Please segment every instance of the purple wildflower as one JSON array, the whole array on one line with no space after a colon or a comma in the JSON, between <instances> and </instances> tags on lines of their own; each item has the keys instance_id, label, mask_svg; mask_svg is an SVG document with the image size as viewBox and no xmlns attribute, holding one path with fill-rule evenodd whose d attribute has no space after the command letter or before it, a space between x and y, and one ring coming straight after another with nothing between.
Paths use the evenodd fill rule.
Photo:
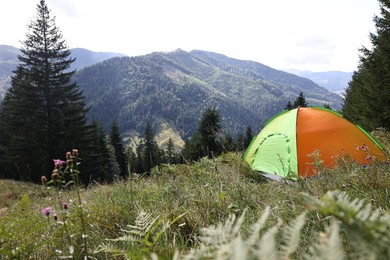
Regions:
<instances>
[{"instance_id":1,"label":"purple wildflower","mask_svg":"<svg viewBox=\"0 0 390 260\"><path fill-rule=\"evenodd\" d=\"M49 216L51 212L52 213L53 212L53 208L51 207L46 207L42 209L41 208L41 213L46 216Z\"/></svg>"},{"instance_id":2,"label":"purple wildflower","mask_svg":"<svg viewBox=\"0 0 390 260\"><path fill-rule=\"evenodd\" d=\"M65 202L63 202L63 209L66 210L69 208L69 204Z\"/></svg>"},{"instance_id":3,"label":"purple wildflower","mask_svg":"<svg viewBox=\"0 0 390 260\"><path fill-rule=\"evenodd\" d=\"M62 165L66 164L64 163L66 162L59 159L53 159L54 164L54 168L57 169L59 169Z\"/></svg>"}]
</instances>

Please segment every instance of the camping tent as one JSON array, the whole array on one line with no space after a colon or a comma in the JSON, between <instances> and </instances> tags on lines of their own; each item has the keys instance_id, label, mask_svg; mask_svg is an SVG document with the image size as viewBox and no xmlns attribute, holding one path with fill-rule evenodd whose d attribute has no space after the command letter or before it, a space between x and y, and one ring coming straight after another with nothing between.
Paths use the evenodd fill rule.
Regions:
<instances>
[{"instance_id":1,"label":"camping tent","mask_svg":"<svg viewBox=\"0 0 390 260\"><path fill-rule=\"evenodd\" d=\"M300 107L295 109L283 112L277 115L268 121L261 132L253 139L244 156L244 159L250 166L254 170L269 174L274 174L278 176L294 178L301 177L303 178L316 175L316 163L321 162L323 167L332 168L335 164L336 158L348 155L354 160L362 164L367 164L374 159L379 160L386 160L386 157L379 143L359 126L353 124L334 111L318 107L305 108Z\"/></svg>"}]
</instances>

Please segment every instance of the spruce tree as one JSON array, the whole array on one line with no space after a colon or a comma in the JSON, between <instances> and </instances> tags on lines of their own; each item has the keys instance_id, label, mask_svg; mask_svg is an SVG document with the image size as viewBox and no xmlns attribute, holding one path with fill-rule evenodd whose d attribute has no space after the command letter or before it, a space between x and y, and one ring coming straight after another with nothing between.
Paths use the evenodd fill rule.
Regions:
<instances>
[{"instance_id":1,"label":"spruce tree","mask_svg":"<svg viewBox=\"0 0 390 260\"><path fill-rule=\"evenodd\" d=\"M372 50L364 47L359 50L360 56L358 70L354 72L353 76L346 90L344 103L342 111L345 117L354 122L360 125L367 130L372 130L379 127L390 129L390 36L390 1L379 0L381 16L375 16L374 21L376 28L376 33L371 33L370 38L372 45Z\"/></svg>"},{"instance_id":2,"label":"spruce tree","mask_svg":"<svg viewBox=\"0 0 390 260\"><path fill-rule=\"evenodd\" d=\"M205 152L204 156L207 155L211 158L213 154L217 156L220 152L220 147L217 143L217 136L221 130L221 116L218 110L215 108L208 107L202 115L199 123L198 130L201 139L201 143Z\"/></svg>"},{"instance_id":3,"label":"spruce tree","mask_svg":"<svg viewBox=\"0 0 390 260\"><path fill-rule=\"evenodd\" d=\"M167 162L170 164L174 164L175 162L176 156L174 144L172 138L170 137L168 141L167 147L166 150Z\"/></svg>"},{"instance_id":4,"label":"spruce tree","mask_svg":"<svg viewBox=\"0 0 390 260\"><path fill-rule=\"evenodd\" d=\"M294 102L293 107L293 108L304 107L308 107L308 103L307 103L304 95L302 91L300 93Z\"/></svg>"},{"instance_id":5,"label":"spruce tree","mask_svg":"<svg viewBox=\"0 0 390 260\"><path fill-rule=\"evenodd\" d=\"M123 178L127 178L128 174L127 160L121 136L120 137L118 122L114 121L111 128L110 137L111 143L114 148L116 161L118 162L120 170L120 176Z\"/></svg>"},{"instance_id":6,"label":"spruce tree","mask_svg":"<svg viewBox=\"0 0 390 260\"><path fill-rule=\"evenodd\" d=\"M20 62L12 77L11 86L6 95L0 113L0 146L2 157L1 166L7 170L7 177L27 180L40 181L40 176L52 172L52 158L62 158L67 150L77 148L84 153L89 141L87 137L90 130L86 124L86 116L85 99L75 82L70 79L75 72L69 69L74 59L70 57L70 51L62 37L61 33L55 23L55 19L50 16L50 12L44 0L41 0L37 6L37 13L35 19L28 26L28 32L21 48L21 54L18 58Z\"/></svg>"},{"instance_id":7,"label":"spruce tree","mask_svg":"<svg viewBox=\"0 0 390 260\"><path fill-rule=\"evenodd\" d=\"M246 131L245 142L244 146L245 144L245 149L248 148L252 140L254 135L253 136L253 131L251 127L249 126L247 126Z\"/></svg>"},{"instance_id":8,"label":"spruce tree","mask_svg":"<svg viewBox=\"0 0 390 260\"><path fill-rule=\"evenodd\" d=\"M144 139L144 144L142 153L143 165L144 171L149 172L152 168L160 163L160 152L157 144L154 138L154 134L150 123L148 120L146 127L145 126Z\"/></svg>"}]
</instances>

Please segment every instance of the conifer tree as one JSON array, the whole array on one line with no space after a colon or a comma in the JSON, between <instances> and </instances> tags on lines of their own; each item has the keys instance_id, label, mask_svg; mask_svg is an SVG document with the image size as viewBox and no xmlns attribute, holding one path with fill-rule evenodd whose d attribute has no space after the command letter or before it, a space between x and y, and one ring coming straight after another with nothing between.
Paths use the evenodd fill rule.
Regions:
<instances>
[{"instance_id":1,"label":"conifer tree","mask_svg":"<svg viewBox=\"0 0 390 260\"><path fill-rule=\"evenodd\" d=\"M237 138L236 136L235 148L236 146L236 151L245 151L246 147L245 149L245 139L242 133L238 133Z\"/></svg>"},{"instance_id":2,"label":"conifer tree","mask_svg":"<svg viewBox=\"0 0 390 260\"><path fill-rule=\"evenodd\" d=\"M85 154L89 141L87 136L90 130L86 123L86 116L85 99L78 87L71 79L74 72L69 70L70 66L74 59L70 57L70 51L62 37L61 33L55 23L55 19L50 16L50 12L44 0L41 0L37 6L36 18L28 26L28 33L21 49L21 54L18 58L20 62L12 77L11 86L3 102L0 114L0 147L2 155L1 166L8 171L7 176L11 178L39 181L41 175L50 173L52 169L52 158L62 158L66 151L76 147Z\"/></svg>"},{"instance_id":3,"label":"conifer tree","mask_svg":"<svg viewBox=\"0 0 390 260\"><path fill-rule=\"evenodd\" d=\"M157 144L154 138L154 134L150 122L147 122L147 124L145 128L144 137L144 144L142 153L143 165L144 171L149 172L152 168L160 163L160 152Z\"/></svg>"},{"instance_id":4,"label":"conifer tree","mask_svg":"<svg viewBox=\"0 0 390 260\"><path fill-rule=\"evenodd\" d=\"M308 107L308 103L307 103L304 95L302 91L300 93L294 102L293 107L293 108L304 107Z\"/></svg>"},{"instance_id":5,"label":"conifer tree","mask_svg":"<svg viewBox=\"0 0 390 260\"><path fill-rule=\"evenodd\" d=\"M291 105L291 101L288 101L288 102L285 107L284 109L287 110L292 110L294 108L292 104Z\"/></svg>"},{"instance_id":6,"label":"conifer tree","mask_svg":"<svg viewBox=\"0 0 390 260\"><path fill-rule=\"evenodd\" d=\"M253 138L253 131L251 127L249 126L248 125L246 129L245 144L245 149L248 148Z\"/></svg>"},{"instance_id":7,"label":"conifer tree","mask_svg":"<svg viewBox=\"0 0 390 260\"><path fill-rule=\"evenodd\" d=\"M390 36L390 1L378 0L380 7L381 16L374 16L374 21L376 28L376 33L371 33L370 38L372 45L372 50L363 47L359 50L360 56L358 70L354 72L353 76L346 90L344 103L342 111L344 116L355 123L360 125L367 130L372 130L379 127L390 129Z\"/></svg>"},{"instance_id":8,"label":"conifer tree","mask_svg":"<svg viewBox=\"0 0 390 260\"><path fill-rule=\"evenodd\" d=\"M199 123L198 130L203 148L203 149L207 153L203 155L207 155L212 158L212 152L216 155L220 153L220 148L217 142L217 135L221 130L221 126L220 122L221 120L221 116L218 110L215 108L208 107L202 115Z\"/></svg>"},{"instance_id":9,"label":"conifer tree","mask_svg":"<svg viewBox=\"0 0 390 260\"><path fill-rule=\"evenodd\" d=\"M174 164L175 162L175 158L176 156L174 144L172 138L170 137L168 141L167 148L166 147L167 162L170 164Z\"/></svg>"},{"instance_id":10,"label":"conifer tree","mask_svg":"<svg viewBox=\"0 0 390 260\"><path fill-rule=\"evenodd\" d=\"M121 135L120 137L118 122L114 121L111 128L110 137L111 143L114 148L116 161L118 162L120 170L120 176L123 178L127 178L128 174L127 160L125 152L123 145Z\"/></svg>"}]
</instances>

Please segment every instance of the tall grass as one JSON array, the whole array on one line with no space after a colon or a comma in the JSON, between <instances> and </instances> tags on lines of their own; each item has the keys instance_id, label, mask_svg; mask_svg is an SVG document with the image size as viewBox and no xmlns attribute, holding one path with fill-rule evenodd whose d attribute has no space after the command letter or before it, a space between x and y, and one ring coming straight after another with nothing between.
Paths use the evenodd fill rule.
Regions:
<instances>
[{"instance_id":1,"label":"tall grass","mask_svg":"<svg viewBox=\"0 0 390 260\"><path fill-rule=\"evenodd\" d=\"M205 228L215 227L213 232L219 232L228 225L238 232L230 236L236 242L235 246L242 245L240 252L250 258L255 256L252 249L260 247L260 242L268 239L275 244L261 244L264 253L268 250L275 251L275 259L283 258L288 250L288 257L297 258L318 254L326 247L322 242L327 241L329 247L342 248L337 252L342 256L353 257L355 253L350 237L338 233L346 232L345 223L334 220L339 216L334 212L326 211L316 199L333 198L328 191L340 190L350 201L361 199L380 215L390 211L390 166L386 163L377 163L365 168L342 157L336 169L321 169L321 173L318 177L292 182L273 182L252 171L242 162L240 154L230 153L221 156L215 160L203 159L191 165L165 165L154 169L150 178L132 178L127 181L108 185L95 184L85 189L71 188L61 191L61 198L70 205L65 219L59 214L62 210L56 201L56 191L42 186L0 179L0 259L17 258L34 258L45 259L61 257L81 257L83 240L80 236L84 231L88 244L88 255L97 259L158 257L162 259L185 258L192 256L207 257L198 251L204 248L211 255L219 250L214 244L206 243ZM78 191L81 199L87 225L85 231L80 230L80 218L77 209ZM57 214L57 222L51 216L47 219L39 210L49 206L53 206ZM74 247L70 248L66 238L67 231L74 241ZM381 138L389 141L389 134L381 131ZM250 251L242 251L244 246L249 244L251 240ZM66 220L68 231L63 228ZM338 205L336 200L331 205ZM238 217L241 223L236 223ZM289 237L293 233L297 236ZM324 239L321 243L321 235Z\"/></svg>"}]
</instances>

